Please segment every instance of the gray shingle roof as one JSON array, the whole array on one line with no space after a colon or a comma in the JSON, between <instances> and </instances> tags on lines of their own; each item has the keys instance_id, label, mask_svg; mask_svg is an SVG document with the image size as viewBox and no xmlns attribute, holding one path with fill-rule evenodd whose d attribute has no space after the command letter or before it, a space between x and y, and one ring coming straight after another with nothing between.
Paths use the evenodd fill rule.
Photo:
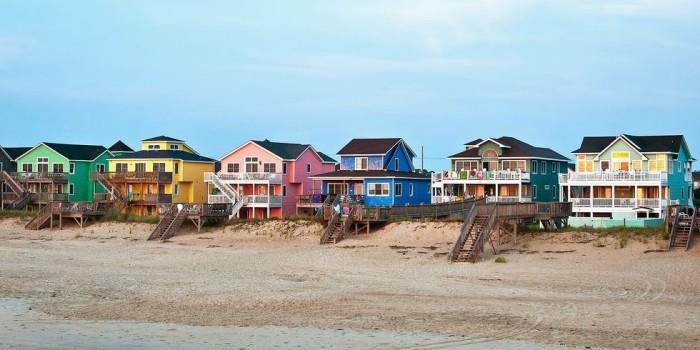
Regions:
<instances>
[{"instance_id":1,"label":"gray shingle roof","mask_svg":"<svg viewBox=\"0 0 700 350\"><path fill-rule=\"evenodd\" d=\"M110 147L107 149L113 152L134 152L134 150L120 140L114 144Z\"/></svg>"},{"instance_id":2,"label":"gray shingle roof","mask_svg":"<svg viewBox=\"0 0 700 350\"><path fill-rule=\"evenodd\" d=\"M274 142L266 139L262 141L256 140L250 140L261 147L286 160L293 160L298 158L307 148L312 147L308 144ZM316 151L323 162L336 162L334 159L321 152Z\"/></svg>"},{"instance_id":3,"label":"gray shingle roof","mask_svg":"<svg viewBox=\"0 0 700 350\"><path fill-rule=\"evenodd\" d=\"M149 142L166 141L164 142L183 142L185 141L162 135L160 136L159 136L147 139L142 140L142 141Z\"/></svg>"},{"instance_id":4,"label":"gray shingle roof","mask_svg":"<svg viewBox=\"0 0 700 350\"><path fill-rule=\"evenodd\" d=\"M342 155L372 155L385 154L402 139L398 138L367 138L361 139L357 138L352 140L341 149L337 154Z\"/></svg>"},{"instance_id":5,"label":"gray shingle roof","mask_svg":"<svg viewBox=\"0 0 700 350\"><path fill-rule=\"evenodd\" d=\"M3 147L3 150L9 155L12 160L16 160L17 158L18 157L30 150L33 147Z\"/></svg>"},{"instance_id":6,"label":"gray shingle roof","mask_svg":"<svg viewBox=\"0 0 700 350\"><path fill-rule=\"evenodd\" d=\"M638 136L623 134L627 139L639 147L639 152L669 152L674 153L678 152L684 143L684 137L681 135L662 135ZM571 153L599 153L609 146L619 136L598 136L596 137L584 137L580 147Z\"/></svg>"},{"instance_id":7,"label":"gray shingle roof","mask_svg":"<svg viewBox=\"0 0 700 350\"><path fill-rule=\"evenodd\" d=\"M382 170L339 170L333 172L315 175L311 177L322 178L342 178L346 177L355 178L363 178L386 177L398 177L422 179L430 180L432 176L428 173L408 172L398 172Z\"/></svg>"},{"instance_id":8,"label":"gray shingle roof","mask_svg":"<svg viewBox=\"0 0 700 350\"><path fill-rule=\"evenodd\" d=\"M142 150L137 152L125 154L113 157L112 159L177 159L186 161L207 162L216 163L217 161L213 159L195 154L178 150Z\"/></svg>"},{"instance_id":9,"label":"gray shingle roof","mask_svg":"<svg viewBox=\"0 0 700 350\"><path fill-rule=\"evenodd\" d=\"M70 160L93 160L99 156L107 150L104 146L98 145L88 145L72 144L52 143L44 142L43 144L49 147L65 157Z\"/></svg>"},{"instance_id":10,"label":"gray shingle roof","mask_svg":"<svg viewBox=\"0 0 700 350\"><path fill-rule=\"evenodd\" d=\"M510 148L503 148L503 153L501 157L518 158L516 157L531 158L539 158L560 160L565 161L569 161L568 158L549 148L546 148L533 146L518 139L507 136L497 138L490 138L493 140ZM478 148L472 148L458 153L451 156L448 158L474 158L479 157ZM475 145L484 140L477 139L467 144L469 145Z\"/></svg>"}]
</instances>

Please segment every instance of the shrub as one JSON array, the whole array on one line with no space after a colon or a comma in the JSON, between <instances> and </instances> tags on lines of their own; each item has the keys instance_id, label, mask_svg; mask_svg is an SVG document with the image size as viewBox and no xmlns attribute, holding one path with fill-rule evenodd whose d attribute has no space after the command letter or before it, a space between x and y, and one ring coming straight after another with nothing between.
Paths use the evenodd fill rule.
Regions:
<instances>
[{"instance_id":1,"label":"shrub","mask_svg":"<svg viewBox=\"0 0 700 350\"><path fill-rule=\"evenodd\" d=\"M2 210L4 211L0 211L0 218L23 218L33 216L37 213L23 210Z\"/></svg>"},{"instance_id":2,"label":"shrub","mask_svg":"<svg viewBox=\"0 0 700 350\"><path fill-rule=\"evenodd\" d=\"M495 263L503 264L508 262L507 261L506 258L502 256L498 256L495 260Z\"/></svg>"}]
</instances>

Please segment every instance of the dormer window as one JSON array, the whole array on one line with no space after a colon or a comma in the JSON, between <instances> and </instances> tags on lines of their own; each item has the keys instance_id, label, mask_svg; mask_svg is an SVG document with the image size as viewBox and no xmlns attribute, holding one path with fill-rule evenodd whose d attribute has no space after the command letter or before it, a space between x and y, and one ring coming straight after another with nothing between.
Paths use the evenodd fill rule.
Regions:
<instances>
[{"instance_id":1,"label":"dormer window","mask_svg":"<svg viewBox=\"0 0 700 350\"><path fill-rule=\"evenodd\" d=\"M156 145L150 144L152 145L148 145L148 150L160 150L160 145Z\"/></svg>"},{"instance_id":2,"label":"dormer window","mask_svg":"<svg viewBox=\"0 0 700 350\"><path fill-rule=\"evenodd\" d=\"M355 170L368 170L368 157L358 157L356 158L355 159Z\"/></svg>"},{"instance_id":3,"label":"dormer window","mask_svg":"<svg viewBox=\"0 0 700 350\"><path fill-rule=\"evenodd\" d=\"M170 146L170 150L179 150L179 145L173 144L171 145Z\"/></svg>"}]
</instances>

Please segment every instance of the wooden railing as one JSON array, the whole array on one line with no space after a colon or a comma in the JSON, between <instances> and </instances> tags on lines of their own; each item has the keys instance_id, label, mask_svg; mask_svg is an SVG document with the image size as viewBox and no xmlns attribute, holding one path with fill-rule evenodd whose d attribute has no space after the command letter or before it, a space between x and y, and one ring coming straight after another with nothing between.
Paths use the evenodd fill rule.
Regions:
<instances>
[{"instance_id":1,"label":"wooden railing","mask_svg":"<svg viewBox=\"0 0 700 350\"><path fill-rule=\"evenodd\" d=\"M69 195L65 193L30 193L29 198L30 202L37 202L41 203L46 202L68 202Z\"/></svg>"},{"instance_id":2,"label":"wooden railing","mask_svg":"<svg viewBox=\"0 0 700 350\"><path fill-rule=\"evenodd\" d=\"M474 203L471 208L465 213L464 220L460 228L460 233L451 251L448 256L448 261L453 261L459 254L467 238L468 238L469 232L476 218L477 211L475 210L476 206Z\"/></svg>"},{"instance_id":3,"label":"wooden railing","mask_svg":"<svg viewBox=\"0 0 700 350\"><path fill-rule=\"evenodd\" d=\"M153 194L131 193L127 193L127 200L131 202L140 202L156 204L163 203L172 203L172 194Z\"/></svg>"},{"instance_id":4,"label":"wooden railing","mask_svg":"<svg viewBox=\"0 0 700 350\"><path fill-rule=\"evenodd\" d=\"M330 196L326 194L313 194L309 195L297 195L297 206L318 206L323 205Z\"/></svg>"},{"instance_id":5,"label":"wooden railing","mask_svg":"<svg viewBox=\"0 0 700 350\"><path fill-rule=\"evenodd\" d=\"M51 182L64 183L68 182L68 173L42 172L30 173L20 172L10 174L17 182Z\"/></svg>"},{"instance_id":6,"label":"wooden railing","mask_svg":"<svg viewBox=\"0 0 700 350\"><path fill-rule=\"evenodd\" d=\"M215 217L226 217L231 215L233 206L231 203L214 204L204 203L206 204L192 203L186 204L161 204L158 208L158 216L167 216L177 212L178 206L182 206L182 210L188 216Z\"/></svg>"},{"instance_id":7,"label":"wooden railing","mask_svg":"<svg viewBox=\"0 0 700 350\"><path fill-rule=\"evenodd\" d=\"M153 183L172 183L173 176L172 172L111 172L107 173L91 173L90 177L92 181L98 181L98 176L102 176L111 182L120 183L118 182Z\"/></svg>"}]
</instances>

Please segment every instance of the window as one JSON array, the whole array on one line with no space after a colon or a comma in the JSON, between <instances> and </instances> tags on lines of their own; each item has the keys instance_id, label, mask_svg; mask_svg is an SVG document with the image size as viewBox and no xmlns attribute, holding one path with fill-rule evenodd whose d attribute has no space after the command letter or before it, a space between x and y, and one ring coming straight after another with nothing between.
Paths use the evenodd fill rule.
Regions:
<instances>
[{"instance_id":1,"label":"window","mask_svg":"<svg viewBox=\"0 0 700 350\"><path fill-rule=\"evenodd\" d=\"M41 158L37 158L37 171L40 173L48 173L49 168L48 165L48 158L40 157Z\"/></svg>"},{"instance_id":2,"label":"window","mask_svg":"<svg viewBox=\"0 0 700 350\"><path fill-rule=\"evenodd\" d=\"M311 165L312 164L308 163L306 165L306 171L307 173L311 173Z\"/></svg>"},{"instance_id":3,"label":"window","mask_svg":"<svg viewBox=\"0 0 700 350\"><path fill-rule=\"evenodd\" d=\"M395 185L395 189L394 193L395 197L401 197L402 195L402 184L400 183L396 183Z\"/></svg>"},{"instance_id":4,"label":"window","mask_svg":"<svg viewBox=\"0 0 700 350\"><path fill-rule=\"evenodd\" d=\"M368 185L368 196L388 196L389 194L389 184L387 183L371 183L369 184Z\"/></svg>"},{"instance_id":5,"label":"window","mask_svg":"<svg viewBox=\"0 0 700 350\"><path fill-rule=\"evenodd\" d=\"M636 172L641 172L642 170L642 161L640 160L634 160L636 161L632 161L632 170Z\"/></svg>"},{"instance_id":6,"label":"window","mask_svg":"<svg viewBox=\"0 0 700 350\"><path fill-rule=\"evenodd\" d=\"M174 172L175 174L179 174L179 162L174 162L173 167L174 165ZM164 167L163 169L165 169Z\"/></svg>"},{"instance_id":7,"label":"window","mask_svg":"<svg viewBox=\"0 0 700 350\"><path fill-rule=\"evenodd\" d=\"M537 198L537 185L533 185L532 188L532 197L533 199Z\"/></svg>"},{"instance_id":8,"label":"window","mask_svg":"<svg viewBox=\"0 0 700 350\"><path fill-rule=\"evenodd\" d=\"M589 173L593 172L593 160L588 160L586 156L587 155L578 155L577 158L576 172L582 172Z\"/></svg>"},{"instance_id":9,"label":"window","mask_svg":"<svg viewBox=\"0 0 700 350\"><path fill-rule=\"evenodd\" d=\"M557 166L556 162L552 161L551 164L552 173L557 173L556 164Z\"/></svg>"},{"instance_id":10,"label":"window","mask_svg":"<svg viewBox=\"0 0 700 350\"><path fill-rule=\"evenodd\" d=\"M96 171L99 173L104 173L105 171L105 165L103 164L97 164L96 167Z\"/></svg>"},{"instance_id":11,"label":"window","mask_svg":"<svg viewBox=\"0 0 700 350\"><path fill-rule=\"evenodd\" d=\"M26 173L32 173L33 171L33 169L32 164L28 163L26 163L22 165L22 171Z\"/></svg>"},{"instance_id":12,"label":"window","mask_svg":"<svg viewBox=\"0 0 700 350\"><path fill-rule=\"evenodd\" d=\"M549 191L550 189L550 185L545 185L544 188L545 191Z\"/></svg>"},{"instance_id":13,"label":"window","mask_svg":"<svg viewBox=\"0 0 700 350\"><path fill-rule=\"evenodd\" d=\"M547 164L549 164L545 161L542 161L541 164L542 168L541 170L541 174L543 175L547 173Z\"/></svg>"},{"instance_id":14,"label":"window","mask_svg":"<svg viewBox=\"0 0 700 350\"><path fill-rule=\"evenodd\" d=\"M538 162L537 160L533 160L532 163L532 169L531 169L533 174L539 173L538 172Z\"/></svg>"},{"instance_id":15,"label":"window","mask_svg":"<svg viewBox=\"0 0 700 350\"><path fill-rule=\"evenodd\" d=\"M148 145L148 150L160 150L160 145L156 145L150 144L152 145Z\"/></svg>"},{"instance_id":16,"label":"window","mask_svg":"<svg viewBox=\"0 0 700 350\"><path fill-rule=\"evenodd\" d=\"M75 193L74 189L74 185L73 183L69 183L69 195L74 195Z\"/></svg>"},{"instance_id":17,"label":"window","mask_svg":"<svg viewBox=\"0 0 700 350\"><path fill-rule=\"evenodd\" d=\"M519 170L524 172L526 167L526 161L522 160L503 160L501 165L502 169L503 170L507 170L514 171Z\"/></svg>"},{"instance_id":18,"label":"window","mask_svg":"<svg viewBox=\"0 0 700 350\"><path fill-rule=\"evenodd\" d=\"M69 163L69 172L70 174L74 174L75 172L75 163L71 163L73 162Z\"/></svg>"},{"instance_id":19,"label":"window","mask_svg":"<svg viewBox=\"0 0 700 350\"><path fill-rule=\"evenodd\" d=\"M164 172L165 170L165 163L153 163L152 166L152 171L155 172Z\"/></svg>"},{"instance_id":20,"label":"window","mask_svg":"<svg viewBox=\"0 0 700 350\"><path fill-rule=\"evenodd\" d=\"M285 197L287 196L287 187L288 186L284 185L282 187L282 196Z\"/></svg>"},{"instance_id":21,"label":"window","mask_svg":"<svg viewBox=\"0 0 700 350\"><path fill-rule=\"evenodd\" d=\"M263 172L266 173L276 173L276 163L264 163L263 166Z\"/></svg>"},{"instance_id":22,"label":"window","mask_svg":"<svg viewBox=\"0 0 700 350\"><path fill-rule=\"evenodd\" d=\"M116 169L115 169L117 173L124 173L128 172L128 164L126 163L117 163L116 165Z\"/></svg>"},{"instance_id":23,"label":"window","mask_svg":"<svg viewBox=\"0 0 700 350\"><path fill-rule=\"evenodd\" d=\"M399 171L399 158L395 158L394 161L394 169L395 171Z\"/></svg>"},{"instance_id":24,"label":"window","mask_svg":"<svg viewBox=\"0 0 700 350\"><path fill-rule=\"evenodd\" d=\"M258 158L256 157L246 157L245 160L246 173L257 173L258 171Z\"/></svg>"},{"instance_id":25,"label":"window","mask_svg":"<svg viewBox=\"0 0 700 350\"><path fill-rule=\"evenodd\" d=\"M412 197L413 197L414 193L414 185L413 183L409 183L409 196Z\"/></svg>"},{"instance_id":26,"label":"window","mask_svg":"<svg viewBox=\"0 0 700 350\"><path fill-rule=\"evenodd\" d=\"M454 171L468 171L475 170L479 169L479 162L477 161L463 161L459 160L454 162Z\"/></svg>"},{"instance_id":27,"label":"window","mask_svg":"<svg viewBox=\"0 0 700 350\"><path fill-rule=\"evenodd\" d=\"M179 145L176 144L172 144L169 146L170 150L179 150Z\"/></svg>"},{"instance_id":28,"label":"window","mask_svg":"<svg viewBox=\"0 0 700 350\"><path fill-rule=\"evenodd\" d=\"M552 194L552 199L556 199L557 197L557 187L555 187L557 186L553 187Z\"/></svg>"},{"instance_id":29,"label":"window","mask_svg":"<svg viewBox=\"0 0 700 350\"><path fill-rule=\"evenodd\" d=\"M227 165L227 169L228 173L239 173L240 171L240 164L238 163L228 163Z\"/></svg>"},{"instance_id":30,"label":"window","mask_svg":"<svg viewBox=\"0 0 700 350\"><path fill-rule=\"evenodd\" d=\"M175 195L179 195L179 184L174 184L174 188L173 191Z\"/></svg>"},{"instance_id":31,"label":"window","mask_svg":"<svg viewBox=\"0 0 700 350\"><path fill-rule=\"evenodd\" d=\"M355 170L368 170L368 158L366 157L359 157L355 158Z\"/></svg>"},{"instance_id":32,"label":"window","mask_svg":"<svg viewBox=\"0 0 700 350\"><path fill-rule=\"evenodd\" d=\"M610 162L608 161L601 161L601 171L606 171L610 169Z\"/></svg>"},{"instance_id":33,"label":"window","mask_svg":"<svg viewBox=\"0 0 700 350\"><path fill-rule=\"evenodd\" d=\"M659 154L655 156L650 156L649 165L649 172L665 172L666 170L666 155L662 154Z\"/></svg>"},{"instance_id":34,"label":"window","mask_svg":"<svg viewBox=\"0 0 700 350\"><path fill-rule=\"evenodd\" d=\"M56 173L63 173L64 171L63 164L61 163L56 163L58 164L53 164L53 172Z\"/></svg>"},{"instance_id":35,"label":"window","mask_svg":"<svg viewBox=\"0 0 700 350\"><path fill-rule=\"evenodd\" d=\"M615 152L612 152L612 171L629 171L630 165L630 156L629 152L625 151L619 151Z\"/></svg>"},{"instance_id":36,"label":"window","mask_svg":"<svg viewBox=\"0 0 700 350\"><path fill-rule=\"evenodd\" d=\"M234 163L227 163L227 172L229 173L233 173L234 171Z\"/></svg>"},{"instance_id":37,"label":"window","mask_svg":"<svg viewBox=\"0 0 700 350\"><path fill-rule=\"evenodd\" d=\"M283 174L287 174L287 163L285 162L283 162L282 167L282 172Z\"/></svg>"},{"instance_id":38,"label":"window","mask_svg":"<svg viewBox=\"0 0 700 350\"><path fill-rule=\"evenodd\" d=\"M332 195L343 194L347 194L348 185L347 184L339 183L329 183L328 186L328 194Z\"/></svg>"}]
</instances>

